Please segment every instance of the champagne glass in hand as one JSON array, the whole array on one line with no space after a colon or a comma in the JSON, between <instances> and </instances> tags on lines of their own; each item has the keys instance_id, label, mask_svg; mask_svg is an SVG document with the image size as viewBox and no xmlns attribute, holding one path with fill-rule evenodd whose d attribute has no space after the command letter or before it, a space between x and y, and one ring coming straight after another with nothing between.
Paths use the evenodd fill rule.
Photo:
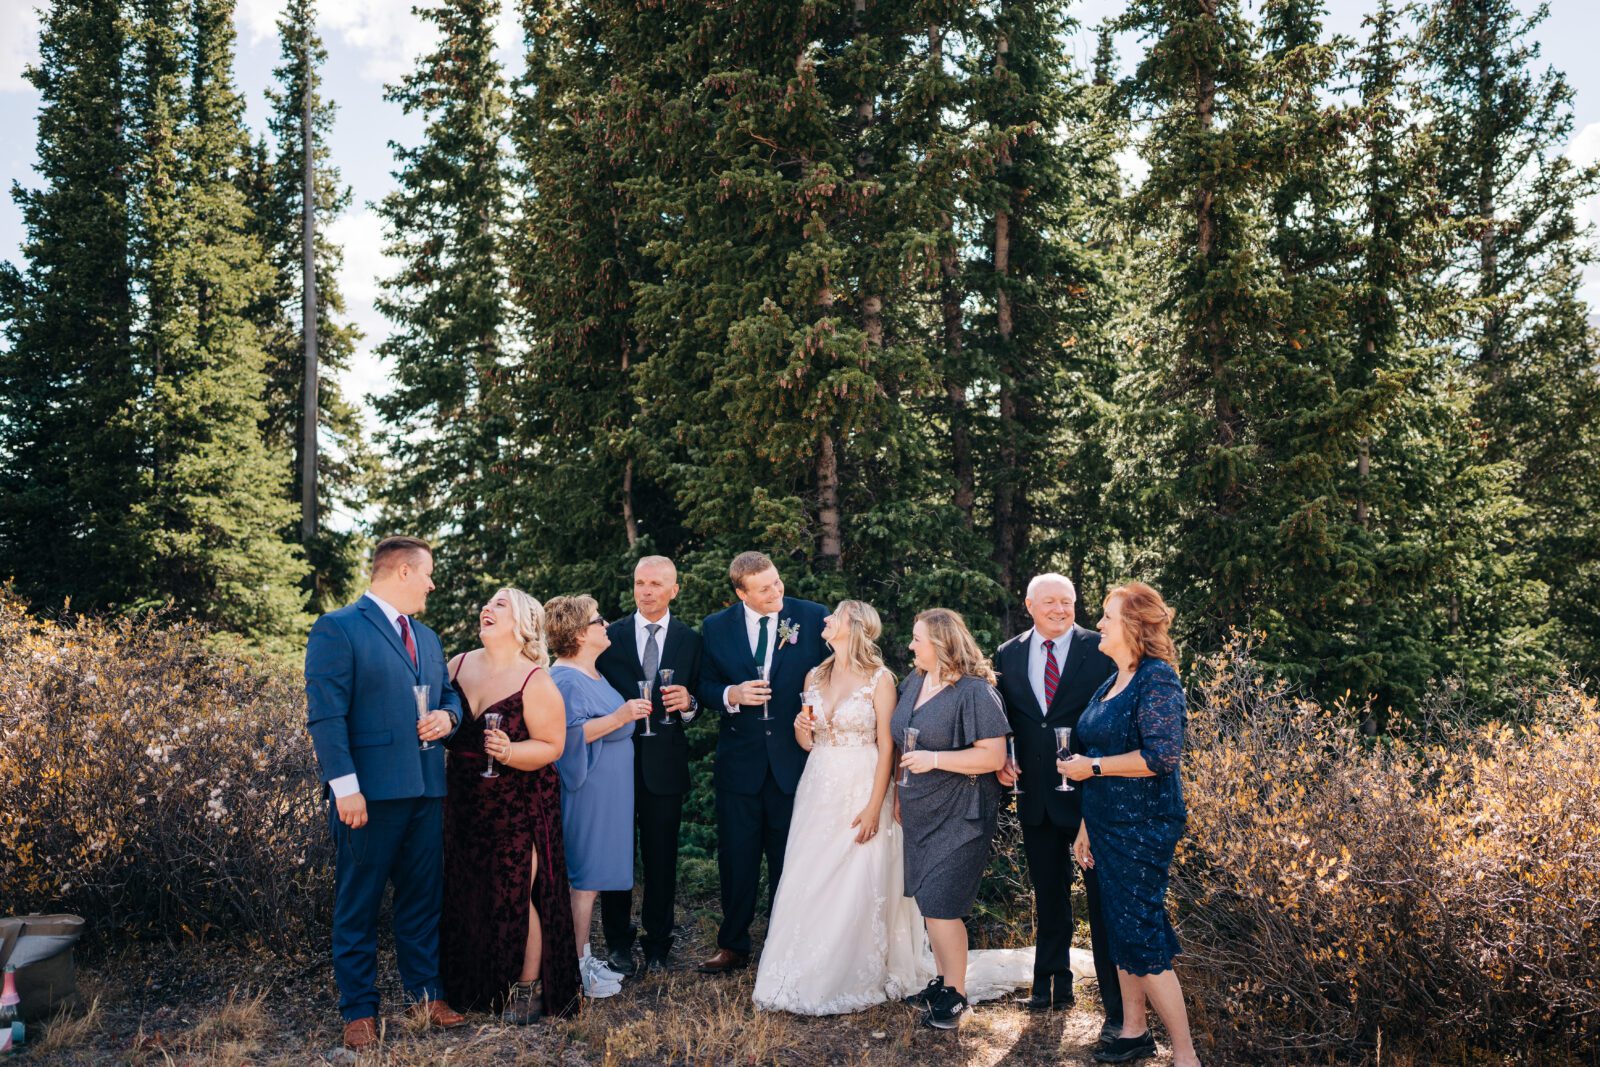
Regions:
<instances>
[{"instance_id":1,"label":"champagne glass in hand","mask_svg":"<svg viewBox=\"0 0 1600 1067\"><path fill-rule=\"evenodd\" d=\"M909 726L905 731L904 742L904 752L909 753L916 750L919 734L919 729ZM899 785L907 787L910 783L911 775L910 768L906 766L903 770L900 780Z\"/></svg>"},{"instance_id":2,"label":"champagne glass in hand","mask_svg":"<svg viewBox=\"0 0 1600 1067\"><path fill-rule=\"evenodd\" d=\"M1055 731L1058 758L1064 760L1070 758L1070 741L1071 729L1067 727L1056 727ZM1059 785L1055 787L1056 791L1067 792L1076 791L1064 773Z\"/></svg>"},{"instance_id":3,"label":"champagne glass in hand","mask_svg":"<svg viewBox=\"0 0 1600 1067\"><path fill-rule=\"evenodd\" d=\"M756 669L757 673L757 679L764 682L770 682L768 668L763 665L758 665ZM771 721L770 708L770 693L769 699L762 704L763 710L761 716L759 717L761 721Z\"/></svg>"},{"instance_id":4,"label":"champagne glass in hand","mask_svg":"<svg viewBox=\"0 0 1600 1067\"><path fill-rule=\"evenodd\" d=\"M662 725L674 725L676 721L671 710L665 706L665 689L673 685L674 669L664 668L657 671L658 687L663 693L663 710Z\"/></svg>"},{"instance_id":5,"label":"champagne glass in hand","mask_svg":"<svg viewBox=\"0 0 1600 1067\"><path fill-rule=\"evenodd\" d=\"M482 715L487 745L487 735L489 731L498 731L501 727L504 717L499 713L487 712ZM487 769L481 773L481 777L488 778L499 778L493 755L487 755L488 764Z\"/></svg>"},{"instance_id":6,"label":"champagne glass in hand","mask_svg":"<svg viewBox=\"0 0 1600 1067\"><path fill-rule=\"evenodd\" d=\"M821 692L815 688L809 688L802 693L803 711L809 715L809 721L814 744L820 730L831 730L830 724L820 718Z\"/></svg>"},{"instance_id":7,"label":"champagne glass in hand","mask_svg":"<svg viewBox=\"0 0 1600 1067\"><path fill-rule=\"evenodd\" d=\"M1015 735L1007 735L1007 770L1014 778L1013 784L1009 792L1010 796L1020 796L1024 792L1020 787L1020 764L1017 757Z\"/></svg>"},{"instance_id":8,"label":"champagne glass in hand","mask_svg":"<svg viewBox=\"0 0 1600 1067\"><path fill-rule=\"evenodd\" d=\"M413 690L416 708L416 717L419 722L425 718L430 712L429 704L431 703L431 687L426 685L414 685ZM434 749L436 745L431 741L425 740L419 744L419 749L423 751Z\"/></svg>"},{"instance_id":9,"label":"champagne glass in hand","mask_svg":"<svg viewBox=\"0 0 1600 1067\"><path fill-rule=\"evenodd\" d=\"M639 699L651 703L653 682L647 679L638 682ZM644 729L640 732L640 736L647 737L657 736L651 728L650 716L645 716L644 721Z\"/></svg>"}]
</instances>

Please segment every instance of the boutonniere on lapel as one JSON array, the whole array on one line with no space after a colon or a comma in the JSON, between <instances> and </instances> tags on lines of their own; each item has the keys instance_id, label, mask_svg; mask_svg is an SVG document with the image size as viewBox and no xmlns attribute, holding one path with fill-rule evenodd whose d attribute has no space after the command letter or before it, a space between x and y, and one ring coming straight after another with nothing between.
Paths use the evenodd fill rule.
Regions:
<instances>
[{"instance_id":1,"label":"boutonniere on lapel","mask_svg":"<svg viewBox=\"0 0 1600 1067\"><path fill-rule=\"evenodd\" d=\"M788 619L781 619L776 630L776 636L779 646L797 644L801 628Z\"/></svg>"}]
</instances>

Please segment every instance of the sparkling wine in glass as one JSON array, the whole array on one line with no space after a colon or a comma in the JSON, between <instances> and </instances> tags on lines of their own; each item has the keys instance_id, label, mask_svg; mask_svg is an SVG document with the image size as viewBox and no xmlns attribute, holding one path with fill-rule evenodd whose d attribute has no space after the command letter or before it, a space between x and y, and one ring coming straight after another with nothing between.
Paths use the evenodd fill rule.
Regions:
<instances>
[{"instance_id":1,"label":"sparkling wine in glass","mask_svg":"<svg viewBox=\"0 0 1600 1067\"><path fill-rule=\"evenodd\" d=\"M414 685L413 690L416 708L416 717L419 722L430 713L431 693L431 687L426 685ZM431 741L423 740L418 748L423 751L434 749L436 745Z\"/></svg>"},{"instance_id":2,"label":"sparkling wine in glass","mask_svg":"<svg viewBox=\"0 0 1600 1067\"><path fill-rule=\"evenodd\" d=\"M906 727L904 741L904 752L909 753L916 750L919 734L919 729L912 727ZM911 773L909 767L903 769L899 784L904 787L910 785Z\"/></svg>"},{"instance_id":3,"label":"sparkling wine in glass","mask_svg":"<svg viewBox=\"0 0 1600 1067\"><path fill-rule=\"evenodd\" d=\"M814 742L820 730L829 730L831 735L831 726L820 717L821 692L815 688L809 688L802 693L803 712L809 713Z\"/></svg>"},{"instance_id":4,"label":"sparkling wine in glass","mask_svg":"<svg viewBox=\"0 0 1600 1067\"><path fill-rule=\"evenodd\" d=\"M1067 727L1056 727L1055 731L1058 759L1064 760L1070 758L1070 743L1071 729ZM1055 787L1056 791L1067 792L1076 791L1064 773L1059 785Z\"/></svg>"},{"instance_id":5,"label":"sparkling wine in glass","mask_svg":"<svg viewBox=\"0 0 1600 1067\"><path fill-rule=\"evenodd\" d=\"M657 671L658 687L663 690L673 684L674 670L669 668L664 668ZM663 703L663 710L662 725L674 725L676 721L671 710L666 708Z\"/></svg>"},{"instance_id":6,"label":"sparkling wine in glass","mask_svg":"<svg viewBox=\"0 0 1600 1067\"><path fill-rule=\"evenodd\" d=\"M1007 769L1014 777L1014 782L1009 792L1010 796L1020 796L1024 792L1020 787L1020 765L1017 757L1015 735L1007 735Z\"/></svg>"},{"instance_id":7,"label":"sparkling wine in glass","mask_svg":"<svg viewBox=\"0 0 1600 1067\"><path fill-rule=\"evenodd\" d=\"M764 665L758 665L756 669L758 680L770 682L768 668ZM770 699L763 703L763 710L761 716L759 717L761 721L771 721L770 708Z\"/></svg>"},{"instance_id":8,"label":"sparkling wine in glass","mask_svg":"<svg viewBox=\"0 0 1600 1067\"><path fill-rule=\"evenodd\" d=\"M647 702L652 702L652 695L653 681L647 679L638 681L639 698ZM640 736L647 737L657 736L651 728L651 717L647 715L644 720L644 729L640 732Z\"/></svg>"},{"instance_id":9,"label":"sparkling wine in glass","mask_svg":"<svg viewBox=\"0 0 1600 1067\"><path fill-rule=\"evenodd\" d=\"M482 715L485 733L492 730L499 730L503 721L503 717L501 713L487 712ZM485 771L481 773L481 777L488 778L495 778L499 777L496 767L494 757L486 753L488 765Z\"/></svg>"}]
</instances>

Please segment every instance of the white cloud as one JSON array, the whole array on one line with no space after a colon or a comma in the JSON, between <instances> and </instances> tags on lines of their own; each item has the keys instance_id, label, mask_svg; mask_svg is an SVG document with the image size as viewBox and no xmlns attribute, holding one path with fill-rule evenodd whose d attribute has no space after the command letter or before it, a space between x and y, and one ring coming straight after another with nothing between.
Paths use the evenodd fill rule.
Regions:
<instances>
[{"instance_id":1,"label":"white cloud","mask_svg":"<svg viewBox=\"0 0 1600 1067\"><path fill-rule=\"evenodd\" d=\"M0 92L34 92L33 86L23 78L24 68L37 59L40 25L34 5L26 0L12 0L0 4Z\"/></svg>"},{"instance_id":2,"label":"white cloud","mask_svg":"<svg viewBox=\"0 0 1600 1067\"><path fill-rule=\"evenodd\" d=\"M356 51L360 58L360 75L365 79L386 84L396 82L415 65L415 61L433 41L435 28L412 13L413 0L323 0L318 9L317 23L326 42L338 41ZM238 0L236 23L242 36L253 44L276 36L276 24L284 9L284 0ZM496 42L501 40L500 28L496 27Z\"/></svg>"},{"instance_id":3,"label":"white cloud","mask_svg":"<svg viewBox=\"0 0 1600 1067\"><path fill-rule=\"evenodd\" d=\"M1150 169L1149 164L1139 155L1139 145L1135 142L1127 145L1116 154L1114 159L1124 179L1124 190L1130 192L1142 184L1148 176Z\"/></svg>"},{"instance_id":4,"label":"white cloud","mask_svg":"<svg viewBox=\"0 0 1600 1067\"><path fill-rule=\"evenodd\" d=\"M284 0L237 0L235 15L235 26L241 38L253 45L275 37L277 32L276 24L284 9Z\"/></svg>"},{"instance_id":5,"label":"white cloud","mask_svg":"<svg viewBox=\"0 0 1600 1067\"><path fill-rule=\"evenodd\" d=\"M397 272L398 262L383 252L383 222L376 212L365 208L348 212L329 225L326 232L329 239L343 248L343 264L338 281L352 320L365 334L341 383L347 396L361 404L371 431L374 414L363 399L370 394L380 394L388 391L387 375L383 363L373 350L389 333L390 323L375 307L380 280Z\"/></svg>"},{"instance_id":6,"label":"white cloud","mask_svg":"<svg viewBox=\"0 0 1600 1067\"><path fill-rule=\"evenodd\" d=\"M1600 162L1600 122L1587 124L1576 134L1566 150L1567 157L1580 167ZM1585 272L1585 281L1580 290L1580 295L1587 300L1591 308L1600 308L1600 270L1593 267ZM1579 213L1582 220L1600 229L1600 196L1593 197L1579 205Z\"/></svg>"}]
</instances>

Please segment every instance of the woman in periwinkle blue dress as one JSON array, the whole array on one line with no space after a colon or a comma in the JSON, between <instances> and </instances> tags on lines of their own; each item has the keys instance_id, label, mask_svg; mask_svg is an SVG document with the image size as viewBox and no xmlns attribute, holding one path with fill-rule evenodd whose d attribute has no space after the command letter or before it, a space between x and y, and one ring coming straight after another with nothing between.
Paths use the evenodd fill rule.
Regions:
<instances>
[{"instance_id":1,"label":"woman in periwinkle blue dress","mask_svg":"<svg viewBox=\"0 0 1600 1067\"><path fill-rule=\"evenodd\" d=\"M590 950L589 939L594 905L601 891L633 888L634 779L633 723L651 713L649 701L625 698L600 676L594 661L611 644L594 598L587 596L553 597L545 606L545 629L549 650L557 657L549 675L565 701L567 734L564 751L556 766L562 783L562 819L580 975L586 997L608 997L620 991L621 975L605 966Z\"/></svg>"},{"instance_id":2,"label":"woman in periwinkle blue dress","mask_svg":"<svg viewBox=\"0 0 1600 1067\"><path fill-rule=\"evenodd\" d=\"M1101 1044L1094 1054L1097 1062L1122 1063L1153 1057L1156 1049L1146 1021L1146 1005L1154 1006L1170 1037L1174 1067L1198 1067L1181 988L1171 961L1181 950L1166 910L1166 890L1175 848L1185 829L1186 813L1179 770L1186 716L1184 691L1176 669L1176 654L1168 633L1173 614L1154 588L1135 582L1110 590L1103 605L1101 650L1117 664L1118 672L1103 685L1081 715L1075 733L1084 753L1056 763L1059 772L1081 784L1083 821L1073 850L1081 866L1096 869L1107 914L1110 954L1117 967L1124 1008L1121 1036Z\"/></svg>"}]
</instances>

